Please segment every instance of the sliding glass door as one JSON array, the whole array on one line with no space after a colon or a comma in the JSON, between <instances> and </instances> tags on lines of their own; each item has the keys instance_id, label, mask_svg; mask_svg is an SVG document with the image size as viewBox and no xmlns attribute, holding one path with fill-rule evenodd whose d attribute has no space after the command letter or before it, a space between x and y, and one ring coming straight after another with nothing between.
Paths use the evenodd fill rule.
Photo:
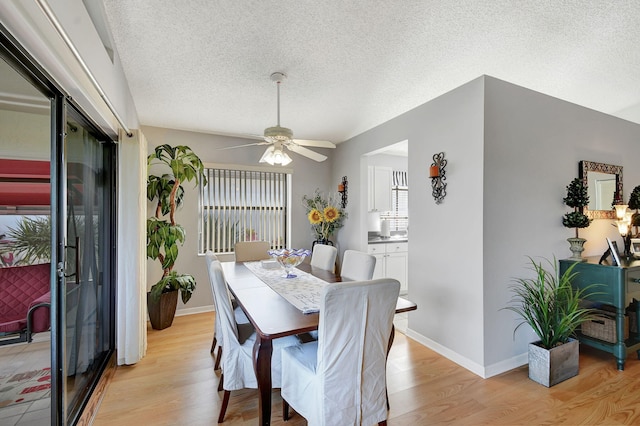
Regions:
<instances>
[{"instance_id":1,"label":"sliding glass door","mask_svg":"<svg viewBox=\"0 0 640 426\"><path fill-rule=\"evenodd\" d=\"M115 352L115 324L116 146L46 75L0 24L0 162L14 165L21 172L19 183L12 174L10 184L4 186L7 195L19 193L11 198L3 193L2 177L0 172L0 215L18 212L43 216L40 230L46 234L40 239L49 250L39 251L39 263L50 262L50 331L41 334L48 338L46 360L50 360L50 389L37 404L26 398L15 398L11 412L0 409L0 424L21 424L22 419L30 424L72 425L78 422L89 423L83 412L105 368ZM31 372L25 357L4 358L0 349L0 359L11 359L16 370L25 367ZM44 389L46 380L42 379L37 388ZM23 261L22 257L11 256L11 261ZM18 419L10 419L14 412L20 412ZM29 342L19 342L14 345L33 345ZM0 345L13 351L20 348ZM17 184L23 184L23 189L16 191ZM4 263L9 257L7 253L1 258Z\"/></svg>"},{"instance_id":2,"label":"sliding glass door","mask_svg":"<svg viewBox=\"0 0 640 426\"><path fill-rule=\"evenodd\" d=\"M113 145L100 139L82 120L73 117L74 113L69 112L67 118L64 145L66 184L66 206L65 225L66 231L65 270L63 287L65 328L63 332L65 385L64 392L67 408L67 417L71 424L82 410L87 390L95 384L107 362L114 344L114 306L115 294L112 270L115 237L113 215L115 194Z\"/></svg>"}]
</instances>

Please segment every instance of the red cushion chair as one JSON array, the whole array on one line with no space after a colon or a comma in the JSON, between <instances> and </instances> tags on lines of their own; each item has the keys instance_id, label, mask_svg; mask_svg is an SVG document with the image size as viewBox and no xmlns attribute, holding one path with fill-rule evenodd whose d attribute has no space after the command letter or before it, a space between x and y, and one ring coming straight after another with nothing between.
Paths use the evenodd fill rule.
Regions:
<instances>
[{"instance_id":1,"label":"red cushion chair","mask_svg":"<svg viewBox=\"0 0 640 426\"><path fill-rule=\"evenodd\" d=\"M14 338L0 340L0 345L19 342L31 342L33 333L49 330L50 324L50 263L36 265L14 266L0 269L0 338L5 336L18 335Z\"/></svg>"}]
</instances>

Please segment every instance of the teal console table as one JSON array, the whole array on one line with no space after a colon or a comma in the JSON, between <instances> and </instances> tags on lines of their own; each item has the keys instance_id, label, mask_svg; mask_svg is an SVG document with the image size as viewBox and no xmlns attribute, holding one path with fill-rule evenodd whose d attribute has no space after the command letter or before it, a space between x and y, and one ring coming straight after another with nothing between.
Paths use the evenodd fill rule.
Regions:
<instances>
[{"instance_id":1,"label":"teal console table","mask_svg":"<svg viewBox=\"0 0 640 426\"><path fill-rule=\"evenodd\" d=\"M617 370L624 370L625 361L628 353L635 351L640 359L640 336L637 325L635 332L630 332L630 336L625 342L624 337L624 317L625 311L634 298L640 301L640 260L633 260L627 261L621 258L622 266L613 266L609 264L598 264L600 257L589 257L586 262L578 262L573 271L578 273L572 281L572 285L577 288L582 288L592 284L603 284L591 290L599 293L588 298L589 301L610 305L616 307L616 328L617 342L611 343L600 340L578 333L578 339L582 343L613 354L617 361ZM560 275L572 264L576 262L569 260L559 260ZM636 318L640 318L640 303L637 304Z\"/></svg>"}]
</instances>

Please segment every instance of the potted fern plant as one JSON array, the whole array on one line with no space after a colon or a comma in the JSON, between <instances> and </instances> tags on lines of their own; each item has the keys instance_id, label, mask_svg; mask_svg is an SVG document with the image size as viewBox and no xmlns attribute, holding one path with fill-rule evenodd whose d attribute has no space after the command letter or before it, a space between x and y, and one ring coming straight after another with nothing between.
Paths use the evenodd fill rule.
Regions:
<instances>
[{"instance_id":1,"label":"potted fern plant","mask_svg":"<svg viewBox=\"0 0 640 426\"><path fill-rule=\"evenodd\" d=\"M574 338L576 329L584 322L593 318L592 310L582 304L581 300L593 294L591 290L594 285L579 289L573 287L571 283L577 272L572 271L577 263L573 263L563 274L559 275L559 268L555 257L553 262L545 260L552 268L546 268L542 261L538 262L529 257L534 276L530 278L517 278L512 286L513 296L510 306L504 308L515 312L522 320L515 328L514 333L524 324L529 325L538 337L538 341L529 344L529 378L548 387L552 386L578 374L579 347L578 340Z\"/></svg>"},{"instance_id":2,"label":"potted fern plant","mask_svg":"<svg viewBox=\"0 0 640 426\"><path fill-rule=\"evenodd\" d=\"M591 221L584 213L584 207L588 205L589 199L587 188L579 178L575 178L566 188L567 192L567 196L563 198L563 202L568 206L574 209L573 211L565 214L562 222L565 227L571 228L575 228L575 236L567 239L570 244L570 249L572 253L571 260L580 261L585 261L581 254L584 250L584 246L586 239L578 237L578 229L588 227Z\"/></svg>"},{"instance_id":3,"label":"potted fern plant","mask_svg":"<svg viewBox=\"0 0 640 426\"><path fill-rule=\"evenodd\" d=\"M147 199L156 202L155 215L147 219L147 257L160 262L162 270L162 276L158 282L152 286L147 299L150 320L153 328L161 330L171 325L176 312L178 292L180 292L183 303L188 303L196 286L195 278L189 274L181 274L173 269L179 253L179 245L183 244L186 236L184 228L175 221L175 212L182 205L184 194L183 182L195 181L195 186L201 181L206 181L203 164L197 155L187 146L172 146L165 144L155 148L154 152L147 157L147 166L160 165L165 173L159 174L149 174L147 181Z\"/></svg>"}]
</instances>

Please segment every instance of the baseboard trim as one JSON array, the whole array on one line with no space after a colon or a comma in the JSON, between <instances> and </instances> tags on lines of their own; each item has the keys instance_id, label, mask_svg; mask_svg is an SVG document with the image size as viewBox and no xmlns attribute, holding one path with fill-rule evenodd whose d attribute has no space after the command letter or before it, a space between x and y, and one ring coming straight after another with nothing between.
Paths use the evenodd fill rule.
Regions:
<instances>
[{"instance_id":1,"label":"baseboard trim","mask_svg":"<svg viewBox=\"0 0 640 426\"><path fill-rule=\"evenodd\" d=\"M175 316L182 316L202 313L215 311L214 306L215 305L205 305L207 306L203 306L192 308L188 308L180 309L176 310L176 312Z\"/></svg>"},{"instance_id":2,"label":"baseboard trim","mask_svg":"<svg viewBox=\"0 0 640 426\"><path fill-rule=\"evenodd\" d=\"M487 366L483 366L436 342L408 328L405 334L409 337L425 346L482 378L488 378L511 370L528 363L528 354L524 353L503 361Z\"/></svg>"}]
</instances>

